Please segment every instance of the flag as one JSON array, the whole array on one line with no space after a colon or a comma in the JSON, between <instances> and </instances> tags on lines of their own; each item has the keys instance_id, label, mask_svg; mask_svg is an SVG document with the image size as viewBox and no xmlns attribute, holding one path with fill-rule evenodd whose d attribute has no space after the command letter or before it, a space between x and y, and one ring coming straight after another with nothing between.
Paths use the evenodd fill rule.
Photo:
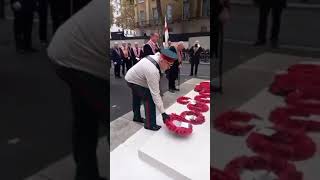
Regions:
<instances>
[{"instance_id":1,"label":"flag","mask_svg":"<svg viewBox=\"0 0 320 180\"><path fill-rule=\"evenodd\" d=\"M169 36L167 23L166 19L166 15L165 17L164 29L165 41L165 47L168 47L168 42Z\"/></svg>"}]
</instances>

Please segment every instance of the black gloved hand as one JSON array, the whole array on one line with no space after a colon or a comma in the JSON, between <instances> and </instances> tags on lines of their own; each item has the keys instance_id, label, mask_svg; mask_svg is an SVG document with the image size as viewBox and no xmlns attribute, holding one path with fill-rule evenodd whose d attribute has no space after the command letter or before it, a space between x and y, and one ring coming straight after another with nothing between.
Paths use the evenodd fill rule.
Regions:
<instances>
[{"instance_id":1,"label":"black gloved hand","mask_svg":"<svg viewBox=\"0 0 320 180\"><path fill-rule=\"evenodd\" d=\"M169 115L165 113L162 113L163 122L165 123L166 121L169 117Z\"/></svg>"}]
</instances>

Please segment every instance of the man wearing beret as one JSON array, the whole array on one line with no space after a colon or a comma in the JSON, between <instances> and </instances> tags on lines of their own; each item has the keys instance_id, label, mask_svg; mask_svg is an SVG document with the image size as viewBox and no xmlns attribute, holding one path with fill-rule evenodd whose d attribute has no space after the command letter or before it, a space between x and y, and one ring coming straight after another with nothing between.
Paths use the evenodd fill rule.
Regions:
<instances>
[{"instance_id":1,"label":"man wearing beret","mask_svg":"<svg viewBox=\"0 0 320 180\"><path fill-rule=\"evenodd\" d=\"M126 73L125 79L132 91L132 103L134 116L132 121L143 123L145 128L150 130L157 131L162 127L156 124L156 106L161 113L164 123L168 116L165 111L162 99L160 94L160 90L159 86L160 82L161 72L168 70L177 59L177 54L172 51L168 49L163 49L154 55L149 55L142 59ZM141 102L145 103L144 104L145 112L145 119L141 118L140 110Z\"/></svg>"}]
</instances>

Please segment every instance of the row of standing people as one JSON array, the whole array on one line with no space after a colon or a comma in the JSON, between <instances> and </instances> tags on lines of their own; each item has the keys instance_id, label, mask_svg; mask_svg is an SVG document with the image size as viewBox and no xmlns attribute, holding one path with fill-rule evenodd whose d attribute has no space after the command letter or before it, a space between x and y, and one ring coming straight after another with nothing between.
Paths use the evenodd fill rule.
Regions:
<instances>
[{"instance_id":1,"label":"row of standing people","mask_svg":"<svg viewBox=\"0 0 320 180\"><path fill-rule=\"evenodd\" d=\"M133 48L130 43L122 42L122 46L119 46L118 42L115 42L114 45L113 49L111 51L111 60L113 61L114 67L114 73L116 78L121 78L120 71L122 66L122 75L124 76L126 71L127 71L141 59L149 55L154 55L155 53L160 51L160 48L157 42L159 38L159 34L155 33L151 34L150 40L140 48L138 43L136 41Z\"/></svg>"},{"instance_id":2,"label":"row of standing people","mask_svg":"<svg viewBox=\"0 0 320 180\"><path fill-rule=\"evenodd\" d=\"M36 52L36 50L32 45L32 32L33 26L34 14L37 13L39 18L39 38L42 44L47 45L48 41L47 33L48 21L48 10L49 8L51 13L52 29L52 33L55 33L59 26L65 22L71 15L75 13L90 2L92 0L10 0L10 5L14 15L14 20L13 27L15 43L16 49L18 53L32 52Z\"/></svg>"},{"instance_id":3,"label":"row of standing people","mask_svg":"<svg viewBox=\"0 0 320 180\"><path fill-rule=\"evenodd\" d=\"M111 59L114 65L114 74L116 78L121 78L121 66L122 68L122 75L124 76L126 71L127 71L141 59L149 55L153 55L160 51L160 47L157 43L159 39L159 33L152 33L149 41L140 48L137 42L134 43L134 47L131 47L131 43L122 42L122 46L121 44L120 48L118 42L115 42L113 47L111 51ZM168 82L169 91L173 93L180 90L176 88L175 81L178 79L184 56L183 53L185 49L183 42L176 43L176 46L171 45L170 40L168 43L170 49L175 52L178 56L178 61L175 62L169 70L167 70L166 75ZM191 67L190 72L190 76L197 75L198 70L198 66L200 62L200 56L204 49L200 45L198 39L193 46L186 52L189 53Z\"/></svg>"}]
</instances>

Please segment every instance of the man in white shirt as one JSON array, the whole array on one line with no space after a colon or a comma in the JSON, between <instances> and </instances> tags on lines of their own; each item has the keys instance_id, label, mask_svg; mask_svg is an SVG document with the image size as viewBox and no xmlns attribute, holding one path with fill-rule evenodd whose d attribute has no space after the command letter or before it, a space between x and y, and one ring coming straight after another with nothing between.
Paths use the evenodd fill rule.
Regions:
<instances>
[{"instance_id":1,"label":"man in white shirt","mask_svg":"<svg viewBox=\"0 0 320 180\"><path fill-rule=\"evenodd\" d=\"M89 4L79 11L64 23L56 32L47 50L49 57L55 66L57 74L69 85L71 91L74 118L73 123L72 141L73 145L73 152L76 168L75 180L105 180L99 176L98 166L96 152L98 139L99 121L103 123L103 130L106 131L109 124L107 113L107 87L109 74L107 61L109 58L107 51L108 44L107 39L107 32L109 16L107 9L107 1L103 0L92 0Z\"/></svg>"},{"instance_id":2,"label":"man in white shirt","mask_svg":"<svg viewBox=\"0 0 320 180\"><path fill-rule=\"evenodd\" d=\"M134 115L133 121L138 122L144 123L145 129L156 131L162 127L156 124L156 106L162 115L164 123L168 116L165 111L162 99L160 92L159 82L160 82L161 73L170 68L177 59L177 54L172 51L168 49L164 49L154 55L150 55L142 59L126 73L125 79L132 91L132 96L133 98L132 103ZM145 102L144 103L145 113L145 119L142 118L140 112L141 101Z\"/></svg>"}]
</instances>

